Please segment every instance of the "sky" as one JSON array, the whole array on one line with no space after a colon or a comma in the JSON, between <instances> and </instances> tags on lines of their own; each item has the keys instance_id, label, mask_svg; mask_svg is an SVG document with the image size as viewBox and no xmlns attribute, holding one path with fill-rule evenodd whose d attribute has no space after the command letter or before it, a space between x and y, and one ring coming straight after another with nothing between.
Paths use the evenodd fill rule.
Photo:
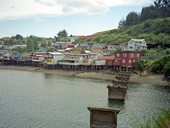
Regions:
<instances>
[{"instance_id":1,"label":"sky","mask_svg":"<svg viewBox=\"0 0 170 128\"><path fill-rule=\"evenodd\" d=\"M0 37L15 36L13 35L20 34L25 37L31 35L42 37L52 37L56 36L58 32L64 29L68 32L68 35L90 35L98 32L112 29L117 28L119 22L122 18L126 18L126 16L129 12L133 11L137 12L141 12L142 7L152 4L154 0L0 0Z\"/></svg>"}]
</instances>

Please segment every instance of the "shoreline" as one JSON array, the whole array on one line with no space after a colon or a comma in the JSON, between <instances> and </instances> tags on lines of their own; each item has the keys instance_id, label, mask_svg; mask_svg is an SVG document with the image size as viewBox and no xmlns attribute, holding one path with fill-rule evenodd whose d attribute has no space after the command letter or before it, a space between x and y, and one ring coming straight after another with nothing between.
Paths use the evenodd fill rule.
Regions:
<instances>
[{"instance_id":1,"label":"shoreline","mask_svg":"<svg viewBox=\"0 0 170 128\"><path fill-rule=\"evenodd\" d=\"M12 70L23 71L36 72L40 72L48 74L57 75L70 76L82 78L96 79L107 80L105 81L110 81L115 79L113 75L113 74L108 73L96 72L87 72L77 71L73 71L59 70L45 69L38 67L32 67L16 66L0 66L0 70ZM157 86L162 85L166 83L165 81L162 81L163 77L163 75L158 75L152 74L141 76L140 76L137 74L132 74L129 80L129 83L144 84L159 85Z\"/></svg>"}]
</instances>

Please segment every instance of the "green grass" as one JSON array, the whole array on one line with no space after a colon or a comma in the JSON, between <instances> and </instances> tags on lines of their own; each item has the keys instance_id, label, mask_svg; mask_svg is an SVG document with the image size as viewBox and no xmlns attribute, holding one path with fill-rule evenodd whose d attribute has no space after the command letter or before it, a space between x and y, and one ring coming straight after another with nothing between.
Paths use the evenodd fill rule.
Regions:
<instances>
[{"instance_id":1,"label":"green grass","mask_svg":"<svg viewBox=\"0 0 170 128\"><path fill-rule=\"evenodd\" d=\"M166 110L162 111L162 112L158 117L154 118L154 117L150 120L146 121L143 123L138 123L137 126L133 127L136 128L169 128L170 126L170 110Z\"/></svg>"}]
</instances>

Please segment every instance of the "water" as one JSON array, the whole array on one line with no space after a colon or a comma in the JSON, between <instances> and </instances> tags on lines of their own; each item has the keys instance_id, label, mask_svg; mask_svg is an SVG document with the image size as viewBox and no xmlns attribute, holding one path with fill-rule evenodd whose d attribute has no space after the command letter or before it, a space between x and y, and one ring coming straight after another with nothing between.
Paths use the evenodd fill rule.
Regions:
<instances>
[{"instance_id":1,"label":"water","mask_svg":"<svg viewBox=\"0 0 170 128\"><path fill-rule=\"evenodd\" d=\"M127 98L124 104L119 102L108 102L107 97L107 87L108 82L99 80L89 79L84 79L72 77L68 77L31 72L17 71L0 70L0 128L89 128L89 120L90 114L87 108L88 106L107 107L113 107L121 109L120 113L118 115L118 128L130 128L141 121L143 121L153 116L157 116L161 109L166 109L170 108L170 91L162 88L149 85L130 85L127 94Z\"/></svg>"}]
</instances>

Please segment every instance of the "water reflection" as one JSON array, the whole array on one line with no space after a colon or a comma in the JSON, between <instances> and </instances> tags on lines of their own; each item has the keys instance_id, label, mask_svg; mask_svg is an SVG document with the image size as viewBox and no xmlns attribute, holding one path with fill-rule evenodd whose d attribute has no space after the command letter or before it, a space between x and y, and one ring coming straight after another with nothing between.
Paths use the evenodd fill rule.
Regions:
<instances>
[{"instance_id":1,"label":"water reflection","mask_svg":"<svg viewBox=\"0 0 170 128\"><path fill-rule=\"evenodd\" d=\"M165 89L160 87L148 85L129 85L126 96L125 102L117 101L108 101L108 90L107 88L108 82L100 80L90 79L85 79L73 77L67 77L49 74L38 73L19 71L11 71L1 70L0 73L0 127L7 128L22 128L26 127L39 128L37 127L46 128L89 128L89 111L87 110L87 106L102 107L109 107L116 108L121 110L118 115L118 128L132 128L134 123L139 121L146 120L151 117L158 115L161 110L170 108L170 90Z\"/></svg>"},{"instance_id":2,"label":"water reflection","mask_svg":"<svg viewBox=\"0 0 170 128\"><path fill-rule=\"evenodd\" d=\"M115 109L120 109L120 110L124 108L125 102L121 100L108 100L107 104L108 102L108 107L117 108Z\"/></svg>"}]
</instances>

